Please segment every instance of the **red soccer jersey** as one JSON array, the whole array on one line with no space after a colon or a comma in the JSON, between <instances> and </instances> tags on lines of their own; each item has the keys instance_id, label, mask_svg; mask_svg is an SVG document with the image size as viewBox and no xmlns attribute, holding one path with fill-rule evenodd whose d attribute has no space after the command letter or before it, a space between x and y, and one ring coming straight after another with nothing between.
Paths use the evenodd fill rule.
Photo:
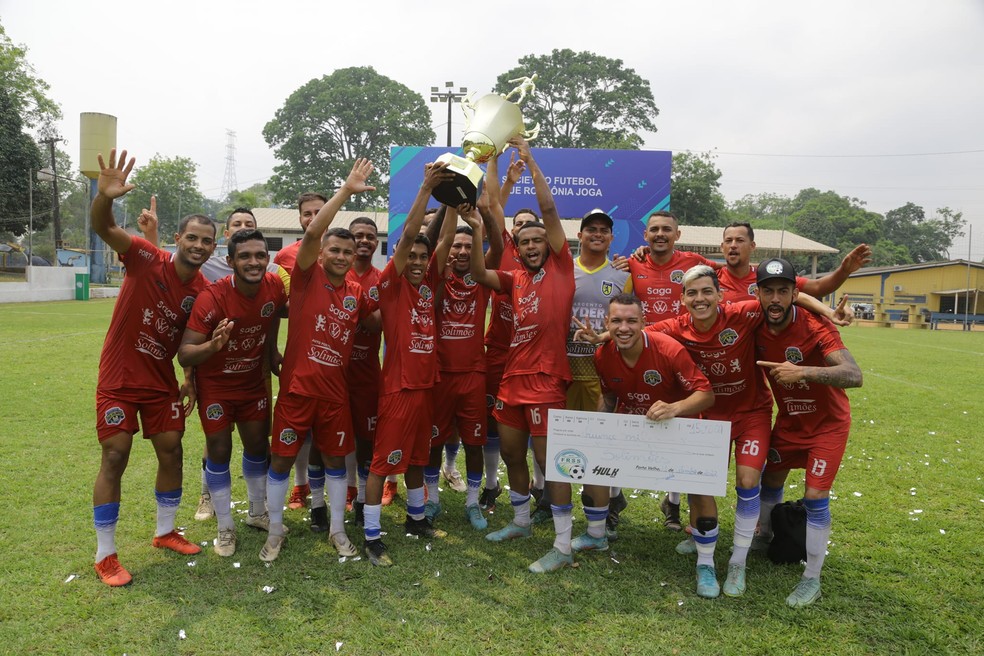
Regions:
<instances>
[{"instance_id":1,"label":"red soccer jersey","mask_svg":"<svg viewBox=\"0 0 984 656\"><path fill-rule=\"evenodd\" d=\"M313 263L307 270L293 269L291 280L288 337L280 379L281 388L302 396L327 400L336 404L348 404L347 373L358 322L371 312L369 298L358 283L346 280L338 287L333 286L320 263Z\"/></svg>"},{"instance_id":2,"label":"red soccer jersey","mask_svg":"<svg viewBox=\"0 0 984 656\"><path fill-rule=\"evenodd\" d=\"M513 310L510 300L510 295L505 292L496 292L491 295L491 309L488 329L486 335L485 343L487 347L504 351L509 348L512 339L513 321ZM504 249L499 271L515 271L524 268L516 245L509 231L503 230L502 236L504 244Z\"/></svg>"},{"instance_id":3,"label":"red soccer jersey","mask_svg":"<svg viewBox=\"0 0 984 656\"><path fill-rule=\"evenodd\" d=\"M727 267L718 270L717 274L724 302L729 304L741 301L757 300L757 268L753 265L746 276L739 278L734 276ZM801 291L808 279L797 276L796 281L796 288Z\"/></svg>"},{"instance_id":4,"label":"red soccer jersey","mask_svg":"<svg viewBox=\"0 0 984 656\"><path fill-rule=\"evenodd\" d=\"M755 363L755 332L765 319L758 301L746 301L728 305L718 305L718 318L709 331L703 332L697 331L690 314L662 321L645 329L653 333L665 333L683 344L700 370L710 380L715 396L715 404L703 414L709 419L731 421L734 414L759 410L771 411L771 396L763 383L759 369Z\"/></svg>"},{"instance_id":5,"label":"red soccer jersey","mask_svg":"<svg viewBox=\"0 0 984 656\"><path fill-rule=\"evenodd\" d=\"M501 290L511 290L511 303L514 310L514 329L502 382L503 387L511 376L542 373L567 381L572 379L566 351L566 341L572 310L575 287L573 274L574 266L572 255L566 240L560 252L550 252L542 268L533 275L525 268L512 272L497 270Z\"/></svg>"},{"instance_id":6,"label":"red soccer jersey","mask_svg":"<svg viewBox=\"0 0 984 656\"><path fill-rule=\"evenodd\" d=\"M819 383L803 381L790 385L778 384L769 376L769 382L777 401L778 410L774 431L786 441L808 444L813 436L833 430L844 430L850 427L850 407L847 395L843 389ZM756 333L756 350L758 359L773 362L788 361L798 365L824 367L826 355L845 348L837 329L829 320L795 306L792 309L792 321L779 335L774 334L763 324Z\"/></svg>"},{"instance_id":7,"label":"red soccer jersey","mask_svg":"<svg viewBox=\"0 0 984 656\"><path fill-rule=\"evenodd\" d=\"M439 335L438 350L439 370L450 372L485 372L485 356L483 328L490 292L488 288L474 282L469 273L461 277L451 271L445 281L444 290L439 319Z\"/></svg>"},{"instance_id":8,"label":"red soccer jersey","mask_svg":"<svg viewBox=\"0 0 984 656\"><path fill-rule=\"evenodd\" d=\"M419 287L414 287L403 275L398 273L391 259L383 270L379 282L379 306L381 311L386 344L382 373L380 396L406 389L425 389L433 387L437 377L436 328L435 323L435 295L440 283L435 260L431 257L424 278Z\"/></svg>"},{"instance_id":9,"label":"red soccer jersey","mask_svg":"<svg viewBox=\"0 0 984 656\"><path fill-rule=\"evenodd\" d=\"M379 354L382 336L380 332L370 332L360 325L356 330L354 346L349 367L349 378L350 386L354 388L365 389L378 390L380 371ZM378 284L381 273L380 269L370 266L364 275L360 276L354 268L349 270L346 276L347 280L359 283L367 295L370 301L370 312L375 310L378 306L379 295Z\"/></svg>"},{"instance_id":10,"label":"red soccer jersey","mask_svg":"<svg viewBox=\"0 0 984 656\"><path fill-rule=\"evenodd\" d=\"M711 385L681 344L667 335L643 331L643 351L635 365L630 367L626 364L614 343L609 342L595 352L594 359L604 394L615 394L617 398L616 413L645 415L654 402L661 400L667 403L674 403L688 397L696 391L711 391Z\"/></svg>"},{"instance_id":11,"label":"red soccer jersey","mask_svg":"<svg viewBox=\"0 0 984 656\"><path fill-rule=\"evenodd\" d=\"M629 258L629 265L634 293L642 302L647 324L652 324L658 321L687 313L681 301L683 276L688 269L697 265L713 265L710 261L696 253L675 250L667 264L657 266L648 255L644 262L640 262L633 257Z\"/></svg>"},{"instance_id":12,"label":"red soccer jersey","mask_svg":"<svg viewBox=\"0 0 984 656\"><path fill-rule=\"evenodd\" d=\"M212 396L221 394L223 399L231 401L253 399L258 390L265 390L265 380L261 373L267 337L276 317L288 300L282 279L277 274L268 272L263 277L257 295L251 299L236 287L234 275L222 278L205 289L196 299L187 328L205 334L210 340L213 330L224 317L235 323L232 335L224 347L194 369L198 390Z\"/></svg>"},{"instance_id":13,"label":"red soccer jersey","mask_svg":"<svg viewBox=\"0 0 984 656\"><path fill-rule=\"evenodd\" d=\"M297 256L302 240L298 240L278 251L274 258L274 262L286 270L288 274L292 274L296 263Z\"/></svg>"},{"instance_id":14,"label":"red soccer jersey","mask_svg":"<svg viewBox=\"0 0 984 656\"><path fill-rule=\"evenodd\" d=\"M140 237L133 237L128 251L119 257L126 267L126 274L117 299L101 355L97 388L100 392L118 392L128 390L149 390L167 392L177 389L173 360L196 297L209 284L199 271L187 284L180 280L170 253L159 249Z\"/></svg>"}]
</instances>

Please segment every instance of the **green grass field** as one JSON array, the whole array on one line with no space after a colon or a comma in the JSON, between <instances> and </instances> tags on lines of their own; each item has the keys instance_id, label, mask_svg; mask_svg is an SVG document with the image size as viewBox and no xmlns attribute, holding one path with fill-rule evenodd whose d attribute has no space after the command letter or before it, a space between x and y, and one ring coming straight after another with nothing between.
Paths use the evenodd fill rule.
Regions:
<instances>
[{"instance_id":1,"label":"green grass field","mask_svg":"<svg viewBox=\"0 0 984 656\"><path fill-rule=\"evenodd\" d=\"M832 502L833 532L823 578L824 599L811 608L792 612L783 602L802 572L798 566L775 566L757 552L749 557L748 592L740 599L701 600L694 593L694 560L672 550L680 536L663 530L657 501L647 491L635 491L611 552L578 557L579 567L542 577L526 573L526 566L551 547L552 526L541 525L530 540L495 546L471 529L463 515L463 494L443 492L445 513L438 521L450 537L430 544L402 536L403 507L384 508L383 526L396 568L375 570L364 560L340 563L324 537L307 531L304 511L287 511L291 537L279 560L267 568L257 557L265 535L240 526L239 552L231 559L220 559L208 549L192 559L152 548L155 461L149 444L136 442L124 483L117 542L122 561L135 577L129 588L109 589L98 581L92 568L95 543L90 492L100 457L94 430L94 396L98 359L113 300L0 305L1 439L5 450L0 522L3 546L0 652L12 654L223 654L227 653L458 654L977 654L984 653L982 582L984 496L981 394L984 366L984 334L849 328L842 335L864 371L865 387L850 392L855 424ZM177 520L192 541L213 539L215 523L192 520L199 489L199 460L203 438L195 418L185 437L185 496ZM734 506L734 492L720 502L722 535L716 555L720 579L726 569ZM508 508L489 518L492 529L502 526L512 514ZM245 484L234 474L233 499L245 499ZM802 476L793 475L787 499L802 491ZM575 508L575 535L584 530L584 516ZM353 526L349 536L362 543Z\"/></svg>"}]
</instances>

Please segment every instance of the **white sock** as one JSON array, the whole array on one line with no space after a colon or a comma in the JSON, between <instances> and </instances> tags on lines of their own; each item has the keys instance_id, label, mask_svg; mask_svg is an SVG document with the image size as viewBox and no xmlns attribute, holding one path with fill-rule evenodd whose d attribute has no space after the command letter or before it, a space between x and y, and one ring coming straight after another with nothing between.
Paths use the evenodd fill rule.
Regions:
<instances>
[{"instance_id":1,"label":"white sock","mask_svg":"<svg viewBox=\"0 0 984 656\"><path fill-rule=\"evenodd\" d=\"M411 519L418 520L424 518L425 505L424 496L424 486L414 488L407 488L407 493L406 510L408 515Z\"/></svg>"},{"instance_id":2,"label":"white sock","mask_svg":"<svg viewBox=\"0 0 984 656\"><path fill-rule=\"evenodd\" d=\"M381 534L381 504L370 505L368 504L364 506L364 535L366 540L372 540L379 539Z\"/></svg>"},{"instance_id":3,"label":"white sock","mask_svg":"<svg viewBox=\"0 0 984 656\"><path fill-rule=\"evenodd\" d=\"M595 507L584 506L583 508L587 521L587 534L592 537L597 538L606 536L606 522L609 511L609 506L607 503L605 506Z\"/></svg>"},{"instance_id":4,"label":"white sock","mask_svg":"<svg viewBox=\"0 0 984 656\"><path fill-rule=\"evenodd\" d=\"M366 499L366 486L369 474L369 469L360 467L358 469L358 488L356 500L359 502L364 504Z\"/></svg>"},{"instance_id":5,"label":"white sock","mask_svg":"<svg viewBox=\"0 0 984 656\"><path fill-rule=\"evenodd\" d=\"M466 496L466 507L478 504L482 479L482 475L481 472L474 473L472 472L466 472L467 493Z\"/></svg>"},{"instance_id":6,"label":"white sock","mask_svg":"<svg viewBox=\"0 0 984 656\"><path fill-rule=\"evenodd\" d=\"M735 488L737 493L736 514L734 528L734 547L729 563L743 565L745 564L760 512L760 492L759 485L749 489L739 487Z\"/></svg>"},{"instance_id":7,"label":"white sock","mask_svg":"<svg viewBox=\"0 0 984 656\"><path fill-rule=\"evenodd\" d=\"M326 470L322 467L316 467L308 465L308 482L311 493L311 497L310 508L316 508L325 507L325 482Z\"/></svg>"},{"instance_id":8,"label":"white sock","mask_svg":"<svg viewBox=\"0 0 984 656\"><path fill-rule=\"evenodd\" d=\"M284 536L283 515L285 502L289 485L289 473L277 474L272 469L268 471L267 488L267 498L266 503L269 514L270 524L269 535Z\"/></svg>"},{"instance_id":9,"label":"white sock","mask_svg":"<svg viewBox=\"0 0 984 656\"><path fill-rule=\"evenodd\" d=\"M94 521L97 537L97 550L94 562L98 563L106 557L117 552L115 544L115 532L119 515L119 502L115 502L94 506Z\"/></svg>"},{"instance_id":10,"label":"white sock","mask_svg":"<svg viewBox=\"0 0 984 656\"><path fill-rule=\"evenodd\" d=\"M717 526L712 529L702 533L697 528L692 528L692 536L696 545L698 558L697 565L708 565L714 568L714 553L719 530Z\"/></svg>"},{"instance_id":11,"label":"white sock","mask_svg":"<svg viewBox=\"0 0 984 656\"><path fill-rule=\"evenodd\" d=\"M330 509L330 534L341 533L345 533L344 522L344 516L346 504L347 485L346 470L340 469L326 469L326 485L328 494Z\"/></svg>"},{"instance_id":12,"label":"white sock","mask_svg":"<svg viewBox=\"0 0 984 656\"><path fill-rule=\"evenodd\" d=\"M819 578L825 558L828 540L831 530L831 521L828 498L820 499L804 499L807 512L806 541L807 563L804 576L810 578Z\"/></svg>"},{"instance_id":13,"label":"white sock","mask_svg":"<svg viewBox=\"0 0 984 656\"><path fill-rule=\"evenodd\" d=\"M530 494L523 495L511 490L509 492L510 500L514 513L513 523L521 527L528 527L531 525L530 512Z\"/></svg>"},{"instance_id":14,"label":"white sock","mask_svg":"<svg viewBox=\"0 0 984 656\"><path fill-rule=\"evenodd\" d=\"M231 514L231 477L228 463L220 464L208 461L206 469L206 475L219 530L227 530L234 529L234 524Z\"/></svg>"},{"instance_id":15,"label":"white sock","mask_svg":"<svg viewBox=\"0 0 984 656\"><path fill-rule=\"evenodd\" d=\"M162 492L155 490L155 495L157 503L157 527L155 536L162 536L174 531L176 513L180 504L182 489L178 488L172 491Z\"/></svg>"},{"instance_id":16,"label":"white sock","mask_svg":"<svg viewBox=\"0 0 984 656\"><path fill-rule=\"evenodd\" d=\"M242 459L243 476L246 484L249 504L248 514L252 516L259 516L266 512L266 495L267 467L265 457L251 457L244 453Z\"/></svg>"},{"instance_id":17,"label":"white sock","mask_svg":"<svg viewBox=\"0 0 984 656\"><path fill-rule=\"evenodd\" d=\"M676 505L680 505L681 501L681 496L679 492L667 492L667 498L669 502Z\"/></svg>"},{"instance_id":18,"label":"white sock","mask_svg":"<svg viewBox=\"0 0 984 656\"><path fill-rule=\"evenodd\" d=\"M561 506L553 505L551 507L556 535L553 545L560 553L571 554L572 524L572 504L566 504Z\"/></svg>"},{"instance_id":19,"label":"white sock","mask_svg":"<svg viewBox=\"0 0 984 656\"><path fill-rule=\"evenodd\" d=\"M483 448L483 453L485 472L485 488L492 490L498 488L498 469L500 461L500 441L498 437L493 438L489 437L487 443Z\"/></svg>"},{"instance_id":20,"label":"white sock","mask_svg":"<svg viewBox=\"0 0 984 656\"><path fill-rule=\"evenodd\" d=\"M424 466L424 482L427 492L427 501L437 504L440 504L439 493L439 486L440 468L436 467Z\"/></svg>"}]
</instances>

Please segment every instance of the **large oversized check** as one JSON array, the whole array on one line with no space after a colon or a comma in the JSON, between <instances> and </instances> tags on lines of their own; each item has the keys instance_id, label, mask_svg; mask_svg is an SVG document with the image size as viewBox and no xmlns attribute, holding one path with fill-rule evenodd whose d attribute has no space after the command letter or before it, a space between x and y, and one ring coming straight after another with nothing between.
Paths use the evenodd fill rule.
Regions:
<instances>
[{"instance_id":1,"label":"large oversized check","mask_svg":"<svg viewBox=\"0 0 984 656\"><path fill-rule=\"evenodd\" d=\"M662 490L725 497L727 486L731 422L678 418L655 422L638 415L560 410L551 409L549 415L545 478L553 481L654 490Z\"/></svg>"}]
</instances>

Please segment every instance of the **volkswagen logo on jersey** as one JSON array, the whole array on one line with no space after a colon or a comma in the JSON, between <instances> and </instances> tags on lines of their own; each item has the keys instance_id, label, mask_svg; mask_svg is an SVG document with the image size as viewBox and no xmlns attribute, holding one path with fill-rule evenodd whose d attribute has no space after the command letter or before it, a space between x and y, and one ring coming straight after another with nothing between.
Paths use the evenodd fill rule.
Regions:
<instances>
[{"instance_id":1,"label":"volkswagen logo on jersey","mask_svg":"<svg viewBox=\"0 0 984 656\"><path fill-rule=\"evenodd\" d=\"M794 364L798 364L804 360L802 353L799 348L795 347L787 347L785 350L785 359L789 362Z\"/></svg>"},{"instance_id":2,"label":"volkswagen logo on jersey","mask_svg":"<svg viewBox=\"0 0 984 656\"><path fill-rule=\"evenodd\" d=\"M662 380L660 373L656 370L648 370L644 372L643 378L643 382L651 386L656 386L660 384Z\"/></svg>"},{"instance_id":3,"label":"volkswagen logo on jersey","mask_svg":"<svg viewBox=\"0 0 984 656\"><path fill-rule=\"evenodd\" d=\"M356 308L357 304L356 298L353 296L346 296L343 300L342 305L345 310L349 312L353 312Z\"/></svg>"},{"instance_id":4,"label":"volkswagen logo on jersey","mask_svg":"<svg viewBox=\"0 0 984 656\"><path fill-rule=\"evenodd\" d=\"M718 337L720 343L724 346L728 346L734 344L738 340L739 336L735 330L731 328L727 328L720 333Z\"/></svg>"},{"instance_id":5,"label":"volkswagen logo on jersey","mask_svg":"<svg viewBox=\"0 0 984 656\"><path fill-rule=\"evenodd\" d=\"M684 276L685 271L677 269L673 271L670 275L670 281L677 284L681 284Z\"/></svg>"},{"instance_id":6,"label":"volkswagen logo on jersey","mask_svg":"<svg viewBox=\"0 0 984 656\"><path fill-rule=\"evenodd\" d=\"M274 302L270 301L263 305L260 312L261 316L265 318L272 316L275 308Z\"/></svg>"},{"instance_id":7,"label":"volkswagen logo on jersey","mask_svg":"<svg viewBox=\"0 0 984 656\"><path fill-rule=\"evenodd\" d=\"M290 428L286 428L280 433L279 439L282 443L289 446L290 445L297 441L298 437L296 432Z\"/></svg>"},{"instance_id":8,"label":"volkswagen logo on jersey","mask_svg":"<svg viewBox=\"0 0 984 656\"><path fill-rule=\"evenodd\" d=\"M181 307L186 313L190 313L194 304L195 298L194 296L185 296L181 302Z\"/></svg>"},{"instance_id":9,"label":"volkswagen logo on jersey","mask_svg":"<svg viewBox=\"0 0 984 656\"><path fill-rule=\"evenodd\" d=\"M602 293L606 296L611 296L614 289L614 283L610 281L602 281L601 288Z\"/></svg>"},{"instance_id":10,"label":"volkswagen logo on jersey","mask_svg":"<svg viewBox=\"0 0 984 656\"><path fill-rule=\"evenodd\" d=\"M105 411L104 417L106 424L110 426L118 426L125 420L125 413L122 408L115 406Z\"/></svg>"},{"instance_id":11,"label":"volkswagen logo on jersey","mask_svg":"<svg viewBox=\"0 0 984 656\"><path fill-rule=\"evenodd\" d=\"M579 481L583 478L588 467L587 457L579 451L574 449L563 449L555 457L555 465L558 472L565 476Z\"/></svg>"},{"instance_id":12,"label":"volkswagen logo on jersey","mask_svg":"<svg viewBox=\"0 0 984 656\"><path fill-rule=\"evenodd\" d=\"M224 414L222 406L219 403L215 403L208 406L206 410L206 417L210 420L217 420L221 418Z\"/></svg>"}]
</instances>

